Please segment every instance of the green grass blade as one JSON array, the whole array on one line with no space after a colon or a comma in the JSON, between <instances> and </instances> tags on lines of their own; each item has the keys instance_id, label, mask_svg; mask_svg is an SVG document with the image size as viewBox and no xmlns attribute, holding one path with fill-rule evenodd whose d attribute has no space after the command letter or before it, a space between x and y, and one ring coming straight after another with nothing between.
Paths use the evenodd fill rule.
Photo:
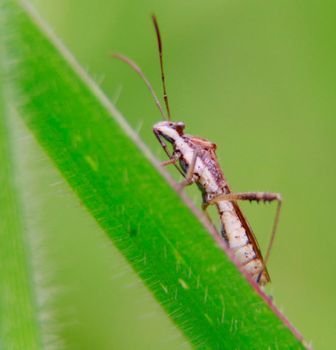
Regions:
<instances>
[{"instance_id":1,"label":"green grass blade","mask_svg":"<svg viewBox=\"0 0 336 350\"><path fill-rule=\"evenodd\" d=\"M251 285L245 280L214 239L148 159L143 147L104 96L59 44L55 45L33 15L23 5L23 11L16 1L5 1L5 10L0 15L5 18L1 30L4 41L5 61L13 93L10 103L18 107L20 114L32 132L91 214L136 271L170 316L196 347L216 349L260 349L267 348L296 349L303 348L298 335L270 308Z\"/></svg>"},{"instance_id":2,"label":"green grass blade","mask_svg":"<svg viewBox=\"0 0 336 350\"><path fill-rule=\"evenodd\" d=\"M1 244L0 253L0 349L42 349L40 341L40 327L35 297L31 267L32 261L27 241L23 211L19 190L16 180L16 165L13 147L14 142L13 135L10 131L9 120L12 116L5 98L6 95L1 72L0 75L0 162L1 166L0 175L0 240ZM0 71L2 67L0 58Z\"/></svg>"}]
</instances>

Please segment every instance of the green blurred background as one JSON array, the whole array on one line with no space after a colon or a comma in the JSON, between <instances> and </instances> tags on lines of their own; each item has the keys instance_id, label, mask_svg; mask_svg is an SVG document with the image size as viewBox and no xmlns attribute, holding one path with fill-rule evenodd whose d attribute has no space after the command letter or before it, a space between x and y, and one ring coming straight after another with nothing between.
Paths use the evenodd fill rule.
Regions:
<instances>
[{"instance_id":1,"label":"green blurred background","mask_svg":"<svg viewBox=\"0 0 336 350\"><path fill-rule=\"evenodd\" d=\"M152 12L156 13L162 31L167 84L173 118L185 122L189 133L201 136L217 143L219 160L234 191L266 191L281 192L285 198L280 226L269 264L272 283L268 290L279 307L316 349L331 349L336 347L335 297L336 293L335 264L336 237L333 225L336 192L334 184L336 177L335 153L336 149L336 123L335 74L336 50L335 37L336 3L332 1L214 1L135 1L125 0L103 1L31 0L55 32L111 99L160 160L165 158L151 131L152 125L161 118L143 83L127 66L108 57L111 52L121 52L135 60L145 72L157 91L161 95L159 64L155 37L150 18ZM137 330L151 343L150 332L162 332L162 338L168 338L173 326L168 321L166 329L141 332L142 319L132 323L127 315L122 319L117 304L113 318L98 300L108 299L110 281L104 282L105 273L110 273L111 263L105 251L113 248L97 234L92 236L90 229L99 231L93 222L82 227L87 241L85 248L76 248L75 237L73 257L64 257L64 264L53 275L56 281L61 281L63 299L74 306L61 316L62 331L70 349L104 349L119 348L107 342L108 332L120 333L124 322L133 334ZM274 205L244 205L244 209L264 250L266 246L274 214ZM98 314L101 322L107 323L106 329L96 328L95 339L89 339L93 329L86 330L84 320ZM71 224L84 214L69 209L68 219L63 208L62 221L68 221L68 231L63 231L64 241L71 235ZM56 241L48 256L62 256L62 232L58 232ZM182 335L178 338L173 331L171 337L177 338L164 346L168 348L187 348ZM64 206L64 197L71 204L70 195L65 185L58 193L60 203L54 203L55 209ZM89 270L81 271L71 264L81 257L87 259ZM80 279L77 273L101 279L95 286ZM42 169L39 182L55 181L57 174L47 176ZM78 314L76 303L88 304L87 315ZM142 314L162 311L148 311L145 302L136 304ZM120 291L120 305L125 293L139 293L139 288ZM187 191L199 204L199 193L192 188ZM75 289L85 289L85 298L81 301ZM44 163L35 156L35 165L44 170ZM118 266L113 266L113 275L118 274ZM134 342L129 342L126 348L133 348ZM76 275L81 282L73 283ZM45 194L44 202L50 202Z\"/></svg>"}]
</instances>

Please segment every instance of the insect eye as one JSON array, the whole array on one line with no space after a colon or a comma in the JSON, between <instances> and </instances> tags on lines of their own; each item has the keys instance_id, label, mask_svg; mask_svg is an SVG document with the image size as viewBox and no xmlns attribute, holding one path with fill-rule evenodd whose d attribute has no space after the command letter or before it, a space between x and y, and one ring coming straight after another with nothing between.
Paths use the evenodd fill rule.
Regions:
<instances>
[{"instance_id":1,"label":"insect eye","mask_svg":"<svg viewBox=\"0 0 336 350\"><path fill-rule=\"evenodd\" d=\"M182 122L178 122L176 125L179 129L184 130L185 126L186 125Z\"/></svg>"},{"instance_id":2,"label":"insect eye","mask_svg":"<svg viewBox=\"0 0 336 350\"><path fill-rule=\"evenodd\" d=\"M182 122L177 122L175 125L175 129L181 137L183 135L183 131L185 127L185 124Z\"/></svg>"}]
</instances>

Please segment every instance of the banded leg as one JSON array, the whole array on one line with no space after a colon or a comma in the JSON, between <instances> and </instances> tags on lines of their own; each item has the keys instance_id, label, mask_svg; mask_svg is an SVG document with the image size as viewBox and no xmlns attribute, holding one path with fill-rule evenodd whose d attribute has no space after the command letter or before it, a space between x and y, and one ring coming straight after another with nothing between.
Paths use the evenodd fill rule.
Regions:
<instances>
[{"instance_id":1,"label":"banded leg","mask_svg":"<svg viewBox=\"0 0 336 350\"><path fill-rule=\"evenodd\" d=\"M270 239L265 256L264 261L264 269L260 273L257 279L257 283L258 282L267 264L273 244L275 237L276 232L278 225L281 209L282 203L282 199L281 195L277 193L263 192L244 192L240 193L234 193L222 194L215 197L208 202L203 204L204 210L206 210L207 206L212 204L216 204L218 202L223 200L232 201L244 200L255 201L260 202L258 201L268 202L277 201L277 207L274 221L273 225Z\"/></svg>"}]
</instances>

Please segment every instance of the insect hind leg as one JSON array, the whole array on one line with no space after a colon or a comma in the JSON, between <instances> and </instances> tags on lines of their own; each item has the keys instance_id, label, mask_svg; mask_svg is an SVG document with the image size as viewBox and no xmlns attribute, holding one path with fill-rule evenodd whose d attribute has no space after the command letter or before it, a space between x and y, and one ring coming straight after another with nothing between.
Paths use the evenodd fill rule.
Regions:
<instances>
[{"instance_id":1,"label":"insect hind leg","mask_svg":"<svg viewBox=\"0 0 336 350\"><path fill-rule=\"evenodd\" d=\"M279 193L263 192L243 192L239 193L231 193L223 194L216 196L212 199L206 203L206 207L209 205L218 203L218 202L226 200L229 201L238 201L242 200L270 202L277 201L277 207L270 238L266 252L264 260L264 267L259 274L256 281L258 283L265 269L270 256L270 254L274 241L278 225L282 204L282 198Z\"/></svg>"}]
</instances>

